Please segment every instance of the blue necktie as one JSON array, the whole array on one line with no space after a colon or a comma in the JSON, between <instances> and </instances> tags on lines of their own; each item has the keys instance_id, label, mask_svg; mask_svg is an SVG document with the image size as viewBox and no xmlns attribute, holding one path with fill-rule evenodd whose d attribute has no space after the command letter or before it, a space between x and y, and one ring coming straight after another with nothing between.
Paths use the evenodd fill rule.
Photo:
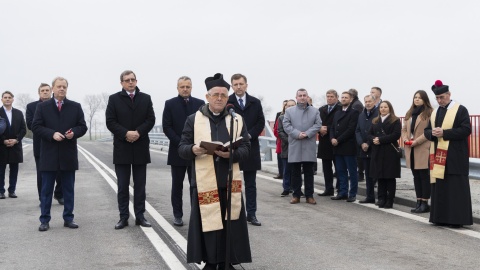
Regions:
<instances>
[{"instance_id":1,"label":"blue necktie","mask_svg":"<svg viewBox=\"0 0 480 270\"><path fill-rule=\"evenodd\" d=\"M239 100L239 104L242 110L244 110L245 106L244 107L243 99L240 98Z\"/></svg>"},{"instance_id":2,"label":"blue necktie","mask_svg":"<svg viewBox=\"0 0 480 270\"><path fill-rule=\"evenodd\" d=\"M333 106L328 106L328 115L331 111Z\"/></svg>"}]
</instances>

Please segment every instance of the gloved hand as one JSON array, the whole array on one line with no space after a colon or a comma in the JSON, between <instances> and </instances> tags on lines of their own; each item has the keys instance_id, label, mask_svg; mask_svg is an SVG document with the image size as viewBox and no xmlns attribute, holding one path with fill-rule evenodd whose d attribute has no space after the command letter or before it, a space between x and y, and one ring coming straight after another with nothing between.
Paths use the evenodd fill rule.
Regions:
<instances>
[{"instance_id":1,"label":"gloved hand","mask_svg":"<svg viewBox=\"0 0 480 270\"><path fill-rule=\"evenodd\" d=\"M405 145L409 145L409 146L413 144L414 141L412 140L408 141L405 141L404 143Z\"/></svg>"}]
</instances>

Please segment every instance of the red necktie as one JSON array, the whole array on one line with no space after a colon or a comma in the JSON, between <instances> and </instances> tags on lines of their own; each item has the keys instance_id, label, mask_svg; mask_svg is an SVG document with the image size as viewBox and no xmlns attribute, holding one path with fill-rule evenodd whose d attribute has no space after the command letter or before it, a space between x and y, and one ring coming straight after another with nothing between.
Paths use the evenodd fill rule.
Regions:
<instances>
[{"instance_id":1,"label":"red necktie","mask_svg":"<svg viewBox=\"0 0 480 270\"><path fill-rule=\"evenodd\" d=\"M130 97L133 103L134 95L135 94L129 94Z\"/></svg>"},{"instance_id":2,"label":"red necktie","mask_svg":"<svg viewBox=\"0 0 480 270\"><path fill-rule=\"evenodd\" d=\"M58 110L61 111L62 106L62 102L60 101L58 101Z\"/></svg>"}]
</instances>

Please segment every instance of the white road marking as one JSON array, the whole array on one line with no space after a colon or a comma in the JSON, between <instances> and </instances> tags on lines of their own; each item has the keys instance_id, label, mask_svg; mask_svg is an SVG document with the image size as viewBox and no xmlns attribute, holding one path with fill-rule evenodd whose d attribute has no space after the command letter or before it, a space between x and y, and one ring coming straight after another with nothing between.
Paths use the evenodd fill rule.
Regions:
<instances>
[{"instance_id":1,"label":"white road marking","mask_svg":"<svg viewBox=\"0 0 480 270\"><path fill-rule=\"evenodd\" d=\"M171 269L186 269L183 264L169 248L167 244L163 241L153 228L148 228L140 227L157 251ZM117 185L114 180L107 175L95 162L99 164L115 178L117 177L114 172L84 148L80 146L78 146L80 152L94 167L103 177L117 194ZM167 223L166 225L170 226L174 232L165 230L178 244L183 238L184 244L184 252L186 252L186 241L181 234L178 233L147 201L146 204L146 209L162 227ZM135 218L133 207L133 204L130 200L129 207L131 215ZM133 188L130 186L129 192L133 195ZM160 223L157 219L164 220ZM174 233L179 234L173 237Z\"/></svg>"},{"instance_id":2,"label":"white road marking","mask_svg":"<svg viewBox=\"0 0 480 270\"><path fill-rule=\"evenodd\" d=\"M379 208L373 204L361 204L357 201L353 202L354 203L366 207L379 211L381 211L412 220L426 224L431 224L427 218L393 209L387 209ZM480 232L473 231L464 227L464 228L455 229L447 227L438 227L468 236L480 239ZM257 177L273 182L280 184L282 184L282 180L274 179L270 176L258 173L257 172ZM314 193L321 193L325 190L321 190L314 188Z\"/></svg>"}]
</instances>

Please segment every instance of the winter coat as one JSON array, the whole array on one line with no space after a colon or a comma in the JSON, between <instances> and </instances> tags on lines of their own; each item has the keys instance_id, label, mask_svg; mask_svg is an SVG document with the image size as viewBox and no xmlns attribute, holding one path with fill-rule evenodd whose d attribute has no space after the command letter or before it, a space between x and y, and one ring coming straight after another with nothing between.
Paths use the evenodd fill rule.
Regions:
<instances>
[{"instance_id":1,"label":"winter coat","mask_svg":"<svg viewBox=\"0 0 480 270\"><path fill-rule=\"evenodd\" d=\"M323 136L320 135L318 145L317 158L330 160L334 160L333 153L333 147L331 143L330 137L331 127L335 113L343 107L337 102L332 109L330 113L328 113L328 105L325 105L319 108L320 118L321 118L322 126L327 126L327 133Z\"/></svg>"},{"instance_id":2,"label":"winter coat","mask_svg":"<svg viewBox=\"0 0 480 270\"><path fill-rule=\"evenodd\" d=\"M414 159L414 169L429 169L429 154L431 142L424 136L424 131L427 126L430 119L423 119L423 112L416 117L415 126L413 133L413 138L411 128L412 121L412 117L404 122L402 130L402 141L408 141L413 139L413 143L411 146L407 145L404 146L405 151L406 167L411 169L411 152L413 149Z\"/></svg>"},{"instance_id":3,"label":"winter coat","mask_svg":"<svg viewBox=\"0 0 480 270\"><path fill-rule=\"evenodd\" d=\"M235 94L230 95L228 101L229 104L233 104L235 109L236 113L242 116L248 132L250 136L250 142L251 146L249 154L249 158L244 160L240 161L240 170L244 171L248 171L261 170L260 146L258 138L264 129L265 127L265 119L261 102L260 100L250 95L246 91L245 95L246 97L246 101L243 111L241 108L236 98Z\"/></svg>"},{"instance_id":4,"label":"winter coat","mask_svg":"<svg viewBox=\"0 0 480 270\"><path fill-rule=\"evenodd\" d=\"M357 156L361 158L370 158L371 154L371 145L366 152L361 149L361 145L364 143L368 143L368 137L370 129L372 125L372 120L378 116L378 110L375 106L370 112L369 116L368 116L365 108L359 115L355 133L356 135L356 140L358 148L357 149Z\"/></svg>"},{"instance_id":5,"label":"winter coat","mask_svg":"<svg viewBox=\"0 0 480 270\"><path fill-rule=\"evenodd\" d=\"M312 106L308 105L304 108L301 105L297 104L297 106L291 107L286 110L283 121L283 127L288 136L288 140L289 144L288 149L288 159L290 163L301 162L316 162L316 135L322 124L319 111ZM299 139L299 134L306 131L307 137L303 139Z\"/></svg>"},{"instance_id":6,"label":"winter coat","mask_svg":"<svg viewBox=\"0 0 480 270\"><path fill-rule=\"evenodd\" d=\"M398 147L398 140L401 135L401 125L399 119L390 124L390 115L382 122L380 118L377 123L372 124L369 134L369 143L372 150L371 154L370 171L370 176L375 179L397 178L401 178L401 169L400 158L393 146ZM373 144L373 140L375 137L379 137L380 144L378 145Z\"/></svg>"}]
</instances>

